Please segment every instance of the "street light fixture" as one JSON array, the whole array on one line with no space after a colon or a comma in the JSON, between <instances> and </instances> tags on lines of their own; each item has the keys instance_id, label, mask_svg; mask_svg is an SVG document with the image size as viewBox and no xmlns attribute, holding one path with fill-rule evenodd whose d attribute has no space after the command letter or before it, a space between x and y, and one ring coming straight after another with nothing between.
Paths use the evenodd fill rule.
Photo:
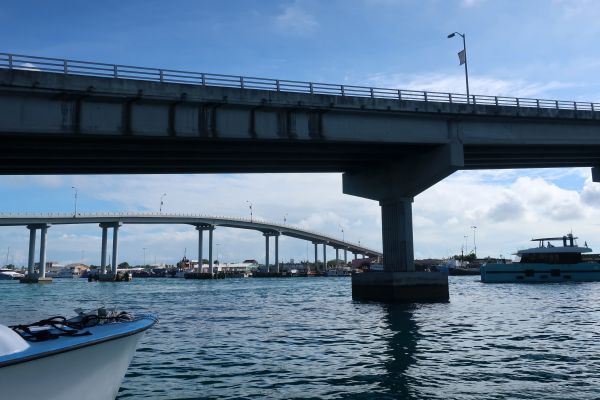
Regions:
<instances>
[{"instance_id":1,"label":"street light fixture","mask_svg":"<svg viewBox=\"0 0 600 400\"><path fill-rule=\"evenodd\" d=\"M466 35L458 32L455 32L448 35L447 38L452 38L458 35L462 37L463 43L463 50L458 53L460 65L464 64L465 72L466 88L467 100L467 104L470 104L469 81L468 78L467 55L466 52Z\"/></svg>"},{"instance_id":2,"label":"street light fixture","mask_svg":"<svg viewBox=\"0 0 600 400\"><path fill-rule=\"evenodd\" d=\"M339 227L341 231L342 235L342 242L346 243L345 242L344 230L343 228L340 223Z\"/></svg>"},{"instance_id":3,"label":"street light fixture","mask_svg":"<svg viewBox=\"0 0 600 400\"><path fill-rule=\"evenodd\" d=\"M288 213L285 213L283 220L283 224L286 225Z\"/></svg>"},{"instance_id":4,"label":"street light fixture","mask_svg":"<svg viewBox=\"0 0 600 400\"><path fill-rule=\"evenodd\" d=\"M163 199L167 194L165 193L164 192L161 196L160 200L160 204L159 213L162 213L162 209L163 203L164 205Z\"/></svg>"},{"instance_id":5,"label":"street light fixture","mask_svg":"<svg viewBox=\"0 0 600 400\"><path fill-rule=\"evenodd\" d=\"M76 187L72 186L72 189L74 189L74 213L73 217L75 218L77 215L77 203L78 191Z\"/></svg>"},{"instance_id":6,"label":"street light fixture","mask_svg":"<svg viewBox=\"0 0 600 400\"><path fill-rule=\"evenodd\" d=\"M475 226L471 226L471 227L473 230L473 234L474 252L475 257L477 253L476 240L476 231L477 227Z\"/></svg>"},{"instance_id":7,"label":"street light fixture","mask_svg":"<svg viewBox=\"0 0 600 400\"><path fill-rule=\"evenodd\" d=\"M249 205L250 213L250 222L253 222L253 206L251 202L247 200L246 199L246 203L250 204Z\"/></svg>"}]
</instances>

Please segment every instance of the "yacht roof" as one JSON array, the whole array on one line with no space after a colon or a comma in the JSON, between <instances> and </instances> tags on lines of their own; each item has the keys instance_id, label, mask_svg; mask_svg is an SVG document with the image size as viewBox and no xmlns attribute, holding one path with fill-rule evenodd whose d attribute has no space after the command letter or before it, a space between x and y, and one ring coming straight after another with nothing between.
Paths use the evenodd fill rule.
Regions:
<instances>
[{"instance_id":1,"label":"yacht roof","mask_svg":"<svg viewBox=\"0 0 600 400\"><path fill-rule=\"evenodd\" d=\"M561 246L559 247L538 247L520 250L515 255L530 254L546 254L569 253L587 253L592 252L592 249L587 247L569 246L565 247Z\"/></svg>"}]
</instances>

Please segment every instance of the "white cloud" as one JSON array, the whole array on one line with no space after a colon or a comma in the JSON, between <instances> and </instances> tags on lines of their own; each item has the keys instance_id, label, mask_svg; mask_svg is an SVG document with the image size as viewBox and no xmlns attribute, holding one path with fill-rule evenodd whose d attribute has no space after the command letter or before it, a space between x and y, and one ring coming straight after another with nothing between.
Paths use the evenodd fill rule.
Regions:
<instances>
[{"instance_id":1,"label":"white cloud","mask_svg":"<svg viewBox=\"0 0 600 400\"><path fill-rule=\"evenodd\" d=\"M25 63L21 63L20 65L16 65L15 68L28 70L33 71L40 71L40 69L34 64L27 62Z\"/></svg>"},{"instance_id":2,"label":"white cloud","mask_svg":"<svg viewBox=\"0 0 600 400\"><path fill-rule=\"evenodd\" d=\"M299 6L297 2L284 7L281 13L275 17L275 27L281 32L286 34L303 36L312 34L318 29L319 25L315 17L311 14Z\"/></svg>"}]
</instances>

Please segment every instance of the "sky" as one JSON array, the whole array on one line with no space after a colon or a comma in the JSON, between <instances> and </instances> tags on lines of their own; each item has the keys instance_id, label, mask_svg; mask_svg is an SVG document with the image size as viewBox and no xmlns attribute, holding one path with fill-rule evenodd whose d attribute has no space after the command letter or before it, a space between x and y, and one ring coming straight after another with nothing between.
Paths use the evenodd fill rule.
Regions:
<instances>
[{"instance_id":1,"label":"sky","mask_svg":"<svg viewBox=\"0 0 600 400\"><path fill-rule=\"evenodd\" d=\"M464 93L464 70L458 64L459 38L446 38L454 30L466 34L471 93L600 102L600 46L600 1L586 0L505 1L477 0L410 0L170 1L138 1L5 1L0 4L0 52L215 73L420 90ZM0 213L74 211L74 187L78 188L78 212L157 212L163 193L163 211L247 217L251 201L255 218L293 225L381 249L381 220L378 202L342 194L342 174L231 174L207 175L0 176ZM477 246L478 256L508 256L535 236L562 235L571 231L600 253L600 185L592 182L589 168L523 170L459 171L414 198L413 209L415 258L446 257ZM190 225L127 225L120 230L120 258L136 265L145 261L174 263L184 255L195 258L197 234ZM77 262L99 264L101 230L95 225L50 227L47 259L64 263ZM264 237L258 232L219 228L215 231L216 257L228 263L250 258L264 260ZM27 264L28 232L24 227L0 227L0 263ZM294 238L280 239L280 255L283 260L312 258L312 246ZM329 248L328 260L335 252Z\"/></svg>"}]
</instances>

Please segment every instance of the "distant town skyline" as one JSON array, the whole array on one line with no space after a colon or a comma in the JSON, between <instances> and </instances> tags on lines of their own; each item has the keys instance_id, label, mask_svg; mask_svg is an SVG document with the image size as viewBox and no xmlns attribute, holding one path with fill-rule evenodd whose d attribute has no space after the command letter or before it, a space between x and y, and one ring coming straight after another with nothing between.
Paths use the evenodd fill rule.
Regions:
<instances>
[{"instance_id":1,"label":"distant town skyline","mask_svg":"<svg viewBox=\"0 0 600 400\"><path fill-rule=\"evenodd\" d=\"M0 51L44 56L230 74L464 93L464 75L457 56L463 44L446 36L454 30L466 34L471 93L600 102L600 83L597 79L600 55L596 50L599 35L600 1L516 1L496 2L481 0L408 2L391 0L309 1L174 1L167 7L159 1L84 3L65 1L58 4L40 1L0 4L0 32L5 39ZM341 174L257 174L187 175L0 176L0 212L72 212L77 188L77 208L82 212L122 211L159 212L183 212L250 217L249 202L255 218L282 222L339 237L371 247L381 249L381 217L378 203L342 194ZM600 186L592 182L589 168L534 170L460 171L414 198L415 258L444 257L474 248L472 226L476 226L477 251L479 256L509 255L536 235L560 235L572 231L596 251L600 251L597 226L600 215ZM120 259L141 264L145 247L147 260L174 263L186 254L196 259L196 233L192 226L127 226L120 231ZM91 226L55 226L49 229L48 261L99 263L100 228ZM222 260L234 262L249 259L264 260L264 239L260 233L219 227L214 233ZM18 266L26 263L28 235L25 228L0 228L0 263L4 263L8 246ZM280 255L281 260L313 258L312 244L289 238L281 238ZM334 258L334 249L328 249L328 259Z\"/></svg>"}]
</instances>

